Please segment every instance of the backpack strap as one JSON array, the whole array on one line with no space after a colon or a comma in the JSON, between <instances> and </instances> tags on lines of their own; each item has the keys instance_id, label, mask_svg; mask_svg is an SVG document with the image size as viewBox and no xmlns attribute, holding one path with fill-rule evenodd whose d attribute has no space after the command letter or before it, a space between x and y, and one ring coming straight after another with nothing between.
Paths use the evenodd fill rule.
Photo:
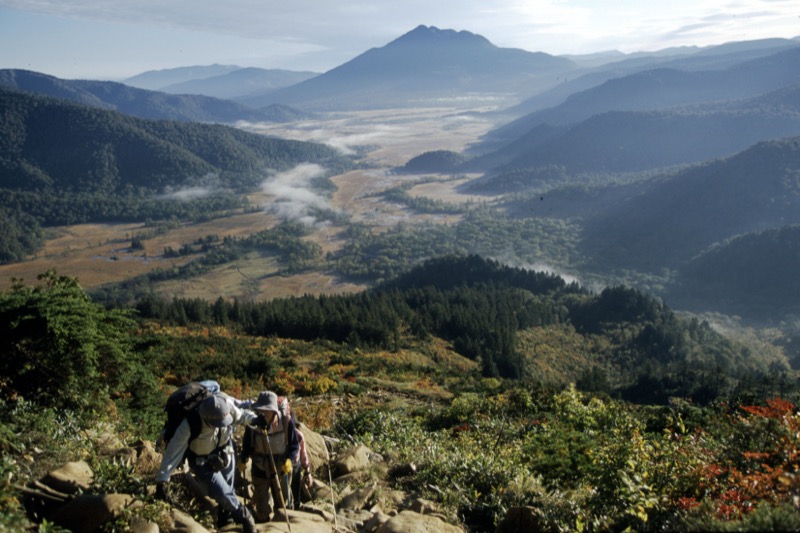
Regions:
<instances>
[{"instance_id":1,"label":"backpack strap","mask_svg":"<svg viewBox=\"0 0 800 533\"><path fill-rule=\"evenodd\" d=\"M202 429L202 421L198 409L194 409L187 412L185 417L190 429L189 444L198 437ZM188 459L192 459L197 456L188 446L184 456L184 460Z\"/></svg>"},{"instance_id":2,"label":"backpack strap","mask_svg":"<svg viewBox=\"0 0 800 533\"><path fill-rule=\"evenodd\" d=\"M194 409L187 412L186 419L189 424L190 428L190 442L196 439L199 435L202 429L202 420L198 410Z\"/></svg>"}]
</instances>

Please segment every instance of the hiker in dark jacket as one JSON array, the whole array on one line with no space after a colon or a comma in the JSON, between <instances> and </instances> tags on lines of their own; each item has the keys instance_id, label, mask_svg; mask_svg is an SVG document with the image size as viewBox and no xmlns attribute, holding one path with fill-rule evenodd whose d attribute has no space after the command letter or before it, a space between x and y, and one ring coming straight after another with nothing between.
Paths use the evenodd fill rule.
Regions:
<instances>
[{"instance_id":1,"label":"hiker in dark jacket","mask_svg":"<svg viewBox=\"0 0 800 533\"><path fill-rule=\"evenodd\" d=\"M194 431L188 418L183 420L166 446L157 478L156 496L165 499L167 495L166 486L173 471L187 458L192 474L207 487L209 496L218 503L218 526L222 527L231 520L242 525L244 533L256 533L255 522L247 507L240 503L234 491L235 456L232 438L235 424L254 425L258 418L254 412L237 407L238 401L223 393L218 392L207 398L197 407L200 420L199 428Z\"/></svg>"},{"instance_id":2,"label":"hiker in dark jacket","mask_svg":"<svg viewBox=\"0 0 800 533\"><path fill-rule=\"evenodd\" d=\"M279 408L277 395L270 391L265 391L260 394L253 408L258 415L256 427L246 427L242 443L241 466L245 465L252 458L251 474L253 483L253 497L255 516L260 521L270 521L273 508L270 504L270 494L276 512L281 510L281 503L287 503L289 496L289 481L298 459L300 447L293 419Z\"/></svg>"}]
</instances>

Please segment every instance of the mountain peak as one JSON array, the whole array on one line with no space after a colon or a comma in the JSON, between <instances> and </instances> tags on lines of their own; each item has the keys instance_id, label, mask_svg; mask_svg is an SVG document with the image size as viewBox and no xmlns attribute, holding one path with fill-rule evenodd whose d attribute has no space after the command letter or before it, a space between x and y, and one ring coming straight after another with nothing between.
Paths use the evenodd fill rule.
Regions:
<instances>
[{"instance_id":1,"label":"mountain peak","mask_svg":"<svg viewBox=\"0 0 800 533\"><path fill-rule=\"evenodd\" d=\"M426 44L435 43L439 44L456 43L461 45L468 44L475 44L483 46L487 45L492 46L490 42L485 38L479 35L463 30L459 31L448 29L440 29L434 26L419 25L414 29L391 42L389 45L406 44Z\"/></svg>"}]
</instances>

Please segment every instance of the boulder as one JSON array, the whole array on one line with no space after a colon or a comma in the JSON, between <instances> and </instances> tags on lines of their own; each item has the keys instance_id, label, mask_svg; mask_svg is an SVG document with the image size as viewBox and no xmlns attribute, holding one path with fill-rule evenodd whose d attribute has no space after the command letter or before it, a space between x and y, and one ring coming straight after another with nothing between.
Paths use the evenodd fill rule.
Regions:
<instances>
[{"instance_id":1,"label":"boulder","mask_svg":"<svg viewBox=\"0 0 800 533\"><path fill-rule=\"evenodd\" d=\"M312 471L316 471L329 463L330 455L323 436L309 428L304 424L298 422L298 427L302 432L304 436L306 444L306 448L309 458L310 467Z\"/></svg>"},{"instance_id":2,"label":"boulder","mask_svg":"<svg viewBox=\"0 0 800 533\"><path fill-rule=\"evenodd\" d=\"M362 444L344 450L336 460L333 469L334 472L337 477L365 469L369 466L370 462L371 450Z\"/></svg>"},{"instance_id":3,"label":"boulder","mask_svg":"<svg viewBox=\"0 0 800 533\"><path fill-rule=\"evenodd\" d=\"M375 493L377 486L374 482L343 497L340 501L338 507L341 509L360 510L365 508Z\"/></svg>"},{"instance_id":4,"label":"boulder","mask_svg":"<svg viewBox=\"0 0 800 533\"><path fill-rule=\"evenodd\" d=\"M328 485L317 479L314 479L309 491L312 501L319 501L327 503L331 502L332 496L332 490Z\"/></svg>"},{"instance_id":5,"label":"boulder","mask_svg":"<svg viewBox=\"0 0 800 533\"><path fill-rule=\"evenodd\" d=\"M136 472L149 473L153 473L157 472L160 466L162 456L155 448L154 444L150 441L140 441L135 444L134 448L136 452L135 465Z\"/></svg>"},{"instance_id":6,"label":"boulder","mask_svg":"<svg viewBox=\"0 0 800 533\"><path fill-rule=\"evenodd\" d=\"M432 501L421 498L416 498L409 503L407 509L420 514L436 514L440 512L437 505Z\"/></svg>"},{"instance_id":7,"label":"boulder","mask_svg":"<svg viewBox=\"0 0 800 533\"><path fill-rule=\"evenodd\" d=\"M334 516L332 512L327 508L323 506L319 505L309 504L303 504L302 509L304 512L317 515L322 519L327 522L334 523Z\"/></svg>"},{"instance_id":8,"label":"boulder","mask_svg":"<svg viewBox=\"0 0 800 533\"><path fill-rule=\"evenodd\" d=\"M381 525L375 530L375 533L463 533L462 528L447 523L435 516L429 515L424 515L407 510L404 510Z\"/></svg>"},{"instance_id":9,"label":"boulder","mask_svg":"<svg viewBox=\"0 0 800 533\"><path fill-rule=\"evenodd\" d=\"M519 533L528 532L535 533L543 530L541 522L540 511L534 507L514 507L509 509L498 525L497 533Z\"/></svg>"},{"instance_id":10,"label":"boulder","mask_svg":"<svg viewBox=\"0 0 800 533\"><path fill-rule=\"evenodd\" d=\"M75 533L92 533L97 531L116 516L125 508L134 504L134 499L131 495L119 494L98 495L94 494L81 494L56 511L50 518L52 522Z\"/></svg>"},{"instance_id":11,"label":"boulder","mask_svg":"<svg viewBox=\"0 0 800 533\"><path fill-rule=\"evenodd\" d=\"M408 496L404 491L398 490L391 490L385 493L385 505L387 505L387 508L398 509L403 508L407 500Z\"/></svg>"},{"instance_id":12,"label":"boulder","mask_svg":"<svg viewBox=\"0 0 800 533\"><path fill-rule=\"evenodd\" d=\"M84 461L68 462L56 470L52 471L42 478L41 483L61 493L68 494L76 494L79 492L88 490L93 480L94 474L89 465Z\"/></svg>"},{"instance_id":13,"label":"boulder","mask_svg":"<svg viewBox=\"0 0 800 533\"><path fill-rule=\"evenodd\" d=\"M174 508L171 510L170 519L171 524L167 531L169 533L211 533L207 529L194 520L194 518L186 513Z\"/></svg>"},{"instance_id":14,"label":"boulder","mask_svg":"<svg viewBox=\"0 0 800 533\"><path fill-rule=\"evenodd\" d=\"M334 528L332 524L316 514L290 510L288 515L292 533L332 533ZM269 533L276 532L287 533L287 525L284 517L280 520L274 520L266 524L258 524L257 526L259 533ZM240 529L235 529L235 531L240 531Z\"/></svg>"},{"instance_id":15,"label":"boulder","mask_svg":"<svg viewBox=\"0 0 800 533\"><path fill-rule=\"evenodd\" d=\"M142 519L133 519L131 525L130 533L160 533L160 529L157 523Z\"/></svg>"},{"instance_id":16,"label":"boulder","mask_svg":"<svg viewBox=\"0 0 800 533\"><path fill-rule=\"evenodd\" d=\"M392 516L379 511L373 513L370 519L364 522L363 527L363 531L366 533L374 533L381 526L391 519Z\"/></svg>"}]
</instances>

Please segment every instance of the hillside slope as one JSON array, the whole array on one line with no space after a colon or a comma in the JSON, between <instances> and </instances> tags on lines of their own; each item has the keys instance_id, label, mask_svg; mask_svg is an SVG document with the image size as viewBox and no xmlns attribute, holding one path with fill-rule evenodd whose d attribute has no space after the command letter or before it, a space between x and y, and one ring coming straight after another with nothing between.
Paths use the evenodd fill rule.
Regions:
<instances>
[{"instance_id":1,"label":"hillside slope","mask_svg":"<svg viewBox=\"0 0 800 533\"><path fill-rule=\"evenodd\" d=\"M0 87L69 100L80 104L112 110L141 118L190 122L207 122L231 124L241 120L257 122L284 122L287 116L285 106L268 107L264 109L255 109L227 100L207 96L183 94L178 95L141 89L114 82L83 80L65 80L32 71L7 69L0 71ZM308 116L297 111L294 119Z\"/></svg>"},{"instance_id":2,"label":"hillside slope","mask_svg":"<svg viewBox=\"0 0 800 533\"><path fill-rule=\"evenodd\" d=\"M669 300L682 308L703 312L712 309L709 303L714 302L713 310L731 315L737 315L759 323L778 323L786 317L800 315L800 284L797 274L800 269L800 225L788 225L781 227L743 234L709 247L679 270L675 285L668 292Z\"/></svg>"},{"instance_id":3,"label":"hillside slope","mask_svg":"<svg viewBox=\"0 0 800 533\"><path fill-rule=\"evenodd\" d=\"M0 163L3 169L2 184L3 188L31 190L50 188L79 191L83 190L120 191L128 186L159 190L166 186L183 184L190 178L198 178L211 173L248 175L252 178L263 177L266 168L284 169L304 161L339 160L336 150L322 145L299 141L282 140L249 133L222 125L187 124L178 122L143 120L112 111L82 106L52 98L37 97L24 93L0 88L0 105L4 113L1 135L4 141L0 149Z\"/></svg>"},{"instance_id":4,"label":"hillside slope","mask_svg":"<svg viewBox=\"0 0 800 533\"><path fill-rule=\"evenodd\" d=\"M744 54L739 62L724 69L709 67L702 70L672 67L668 68L658 63L642 71L612 77L606 81L569 95L566 100L557 105L529 113L489 133L486 138L495 143L517 139L531 129L544 124L557 126L578 123L592 116L610 111L634 111L664 109L672 107L750 98L788 86L800 84L800 75L796 67L800 59L800 46L796 46L754 59Z\"/></svg>"},{"instance_id":5,"label":"hillside slope","mask_svg":"<svg viewBox=\"0 0 800 533\"><path fill-rule=\"evenodd\" d=\"M665 93L660 87L648 85L649 72L674 72L698 81L708 77L709 86L733 97L745 97L774 87L769 85L772 74L791 75L792 65L770 65L763 58L787 52L790 56L800 45L795 39L765 39L752 41L734 42L703 48L686 47L653 53L638 53L585 71L580 71L555 87L532 96L518 105L506 110L507 115L518 118L495 132L490 137L510 139L518 136L541 121L538 113L557 114L560 108L572 114L570 100L577 98L584 100L579 107L585 107L593 101L596 107L593 113L622 108L606 106L603 101L604 94L615 100L617 95L609 94L607 90L613 87L620 91L620 96L630 97L635 110L659 95L670 100L677 98L688 104L690 99L703 98L705 92L701 86L689 92L679 87L676 96ZM729 88L719 84L717 80L727 75L733 82ZM622 105L630 105L623 100Z\"/></svg>"},{"instance_id":6,"label":"hillside slope","mask_svg":"<svg viewBox=\"0 0 800 533\"><path fill-rule=\"evenodd\" d=\"M797 178L800 168L800 138L794 138L760 143L730 158L703 164L665 178L645 191L586 221L582 247L596 269L632 268L652 272L680 266L711 245L740 234L800 223L800 183Z\"/></svg>"},{"instance_id":7,"label":"hillside slope","mask_svg":"<svg viewBox=\"0 0 800 533\"><path fill-rule=\"evenodd\" d=\"M576 124L556 126L542 124L528 131L518 139L502 148L474 158L465 165L466 169L503 171L557 165L576 172L631 172L699 162L731 155L747 148L760 141L800 135L800 83L747 99L715 102L647 111L610 111L594 115Z\"/></svg>"}]
</instances>

